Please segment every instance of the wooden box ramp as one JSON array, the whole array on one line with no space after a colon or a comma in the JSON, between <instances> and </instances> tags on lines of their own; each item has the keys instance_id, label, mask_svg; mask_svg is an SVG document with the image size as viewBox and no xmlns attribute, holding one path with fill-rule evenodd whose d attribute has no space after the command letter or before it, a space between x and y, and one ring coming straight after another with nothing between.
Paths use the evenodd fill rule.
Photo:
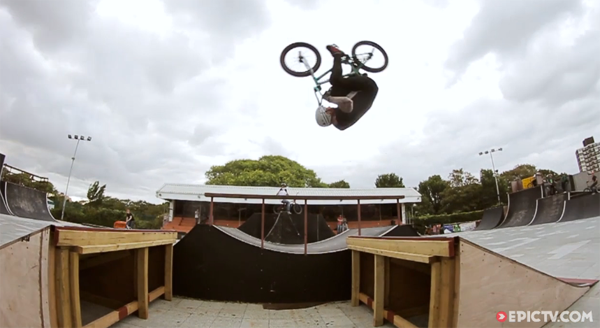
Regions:
<instances>
[{"instance_id":1,"label":"wooden box ramp","mask_svg":"<svg viewBox=\"0 0 600 328\"><path fill-rule=\"evenodd\" d=\"M423 238L349 237L347 243L352 252L352 281L351 300L353 307L362 302L373 309L373 326L382 326L385 319L398 327L542 327L547 322L516 323L500 322L496 320L496 314L501 311L562 311L568 308L589 290L598 281L594 280L572 280L553 277L456 236L457 237Z\"/></svg>"},{"instance_id":2,"label":"wooden box ramp","mask_svg":"<svg viewBox=\"0 0 600 328\"><path fill-rule=\"evenodd\" d=\"M178 234L173 231L139 230L121 230L63 227L54 227L53 236L49 251L49 294L55 296L50 298L50 312L53 324L46 327L108 327L137 311L139 318L148 318L148 307L150 302L163 295L166 300L172 300L172 269L173 245Z\"/></svg>"}]
</instances>

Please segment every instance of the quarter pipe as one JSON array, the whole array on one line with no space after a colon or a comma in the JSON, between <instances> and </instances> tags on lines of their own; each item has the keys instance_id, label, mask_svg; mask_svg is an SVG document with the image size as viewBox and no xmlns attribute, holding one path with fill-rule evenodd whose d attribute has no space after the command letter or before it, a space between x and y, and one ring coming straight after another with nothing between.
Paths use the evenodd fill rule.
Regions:
<instances>
[{"instance_id":1,"label":"quarter pipe","mask_svg":"<svg viewBox=\"0 0 600 328\"><path fill-rule=\"evenodd\" d=\"M537 206L536 200L543 197L543 190L541 186L536 187L523 190L508 194L508 208L505 220L500 224L498 228L515 227L528 225L532 221L536 214Z\"/></svg>"},{"instance_id":2,"label":"quarter pipe","mask_svg":"<svg viewBox=\"0 0 600 328\"><path fill-rule=\"evenodd\" d=\"M304 256L304 245L283 245L264 242L264 249L260 248L261 241L236 228L201 225L196 225L185 237L175 245L173 269L174 281L174 294L183 296L210 300L258 303L295 303L336 301L349 299L351 288L351 255L346 243L346 237L357 234L357 229L352 229L323 241L308 244L308 254ZM398 227L362 228L362 236L380 236Z\"/></svg>"},{"instance_id":3,"label":"quarter pipe","mask_svg":"<svg viewBox=\"0 0 600 328\"><path fill-rule=\"evenodd\" d=\"M596 193L597 194L582 194L578 195L572 194L569 200L566 200L564 204L565 208L563 213L558 222L562 222L571 221L596 217L600 216L600 194Z\"/></svg>"},{"instance_id":4,"label":"quarter pipe","mask_svg":"<svg viewBox=\"0 0 600 328\"><path fill-rule=\"evenodd\" d=\"M265 214L264 236L267 241L284 244L304 244L304 215L290 215L283 213L279 216L276 214ZM308 214L308 230L307 239L309 243L320 241L334 236L333 232L321 215ZM260 213L255 213L246 220L238 229L256 238L261 238L261 222L262 218Z\"/></svg>"},{"instance_id":5,"label":"quarter pipe","mask_svg":"<svg viewBox=\"0 0 600 328\"><path fill-rule=\"evenodd\" d=\"M4 181L0 181L0 214L8 215L12 215L11 214L8 210L4 197L5 182Z\"/></svg>"},{"instance_id":6,"label":"quarter pipe","mask_svg":"<svg viewBox=\"0 0 600 328\"><path fill-rule=\"evenodd\" d=\"M46 193L33 189L8 182L5 182L5 192L4 196L9 211L16 216L38 220L55 222L56 221L50 212L47 203L47 198Z\"/></svg>"},{"instance_id":7,"label":"quarter pipe","mask_svg":"<svg viewBox=\"0 0 600 328\"><path fill-rule=\"evenodd\" d=\"M495 228L501 223L504 218L504 211L503 206L497 206L499 207L494 207L486 209L483 214L480 224L473 230L487 230Z\"/></svg>"},{"instance_id":8,"label":"quarter pipe","mask_svg":"<svg viewBox=\"0 0 600 328\"><path fill-rule=\"evenodd\" d=\"M535 225L549 223L553 223L558 221L562 215L565 207L564 205L568 198L569 193L563 193L554 195L543 198L537 199L537 211L533 220L529 225Z\"/></svg>"}]
</instances>

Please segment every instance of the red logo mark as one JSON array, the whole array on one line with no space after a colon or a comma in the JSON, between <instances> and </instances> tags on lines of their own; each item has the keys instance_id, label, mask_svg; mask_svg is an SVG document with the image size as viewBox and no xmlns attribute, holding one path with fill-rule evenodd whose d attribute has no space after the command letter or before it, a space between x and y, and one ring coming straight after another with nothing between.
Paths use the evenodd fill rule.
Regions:
<instances>
[{"instance_id":1,"label":"red logo mark","mask_svg":"<svg viewBox=\"0 0 600 328\"><path fill-rule=\"evenodd\" d=\"M506 321L507 317L506 313L502 311L501 311L497 313L496 318L499 322L503 322Z\"/></svg>"}]
</instances>

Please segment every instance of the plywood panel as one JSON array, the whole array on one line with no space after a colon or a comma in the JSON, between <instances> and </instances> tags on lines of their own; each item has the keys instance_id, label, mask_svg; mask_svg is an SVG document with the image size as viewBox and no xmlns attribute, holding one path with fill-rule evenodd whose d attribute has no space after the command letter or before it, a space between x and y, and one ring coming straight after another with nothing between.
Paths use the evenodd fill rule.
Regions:
<instances>
[{"instance_id":1,"label":"plywood panel","mask_svg":"<svg viewBox=\"0 0 600 328\"><path fill-rule=\"evenodd\" d=\"M48 260L49 230L48 228L27 237L28 239L16 242L0 250L0 277L2 277L2 288L0 288L0 327L50 327L48 289L47 280Z\"/></svg>"},{"instance_id":2,"label":"plywood panel","mask_svg":"<svg viewBox=\"0 0 600 328\"><path fill-rule=\"evenodd\" d=\"M390 263L390 288L389 305L388 309L396 313L401 314L405 310L426 307L429 305L430 295L430 282L429 265L413 262L394 259Z\"/></svg>"},{"instance_id":3,"label":"plywood panel","mask_svg":"<svg viewBox=\"0 0 600 328\"><path fill-rule=\"evenodd\" d=\"M566 309L578 299L587 291L589 287L575 287L550 276L464 240L460 241L460 261L459 310L458 327L541 327L546 323L542 322L501 323L495 319L497 312L502 311L562 311Z\"/></svg>"}]
</instances>

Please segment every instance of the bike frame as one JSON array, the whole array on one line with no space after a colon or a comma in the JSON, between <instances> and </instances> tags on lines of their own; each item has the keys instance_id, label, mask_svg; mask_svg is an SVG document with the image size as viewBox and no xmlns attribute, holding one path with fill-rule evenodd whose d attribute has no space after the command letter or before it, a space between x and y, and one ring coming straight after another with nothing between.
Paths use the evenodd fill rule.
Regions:
<instances>
[{"instance_id":1,"label":"bike frame","mask_svg":"<svg viewBox=\"0 0 600 328\"><path fill-rule=\"evenodd\" d=\"M317 98L319 105L321 105L322 101L323 94L321 92L322 90L321 85L329 82L329 79L323 80L325 76L331 73L332 69L328 70L319 76L315 76L315 73L309 65L303 59L301 56L301 61L310 72L313 79L316 85L313 89L315 93L315 97ZM364 65L370 58L365 61L358 64L352 59L347 57L342 63L351 66L352 72L343 75L343 77L346 77L354 75L360 75L360 70ZM316 93L319 93L321 97L319 98Z\"/></svg>"}]
</instances>

